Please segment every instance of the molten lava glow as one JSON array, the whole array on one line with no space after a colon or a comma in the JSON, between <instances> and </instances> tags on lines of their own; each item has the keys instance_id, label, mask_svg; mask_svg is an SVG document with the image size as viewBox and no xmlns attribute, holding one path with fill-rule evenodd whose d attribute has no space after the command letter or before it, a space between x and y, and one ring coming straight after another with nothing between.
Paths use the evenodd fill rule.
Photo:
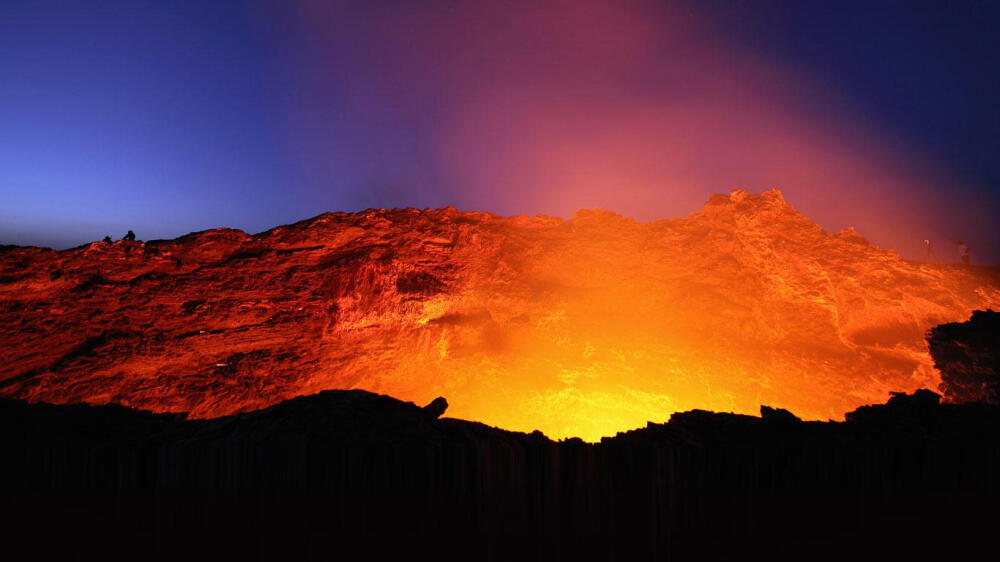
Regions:
<instances>
[{"instance_id":1,"label":"molten lava glow","mask_svg":"<svg viewBox=\"0 0 1000 562\"><path fill-rule=\"evenodd\" d=\"M224 415L331 388L362 388L423 404L442 394L450 401L449 415L512 429L594 439L694 408L755 414L761 403L788 408L808 419L838 418L860 405L884 400L889 391L909 391L938 384L922 334L937 323L966 319L971 309L1000 306L997 270L910 262L870 244L851 230L831 235L794 210L776 190L758 196L739 191L712 198L703 210L687 218L643 223L604 211L580 211L571 220L410 209L327 215L253 236L219 229L156 244L96 244L63 252L27 248L0 250L0 390L5 395L52 402L116 402L158 411L188 411L199 417Z\"/></svg>"}]
</instances>

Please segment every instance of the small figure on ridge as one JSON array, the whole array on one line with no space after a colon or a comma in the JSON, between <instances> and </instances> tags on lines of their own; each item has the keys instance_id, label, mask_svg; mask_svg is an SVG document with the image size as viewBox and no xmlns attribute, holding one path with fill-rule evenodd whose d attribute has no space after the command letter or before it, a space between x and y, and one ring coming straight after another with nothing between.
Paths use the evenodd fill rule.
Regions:
<instances>
[{"instance_id":1,"label":"small figure on ridge","mask_svg":"<svg viewBox=\"0 0 1000 562\"><path fill-rule=\"evenodd\" d=\"M128 241L133 241L137 238L135 234L132 230L128 230L127 234L123 237L123 240Z\"/></svg>"},{"instance_id":2,"label":"small figure on ridge","mask_svg":"<svg viewBox=\"0 0 1000 562\"><path fill-rule=\"evenodd\" d=\"M971 264L970 263L969 247L961 240L957 240L957 247L959 255L963 264L967 265Z\"/></svg>"},{"instance_id":3,"label":"small figure on ridge","mask_svg":"<svg viewBox=\"0 0 1000 562\"><path fill-rule=\"evenodd\" d=\"M112 243L112 240L110 236L105 236L102 241L104 243L108 244Z\"/></svg>"}]
</instances>

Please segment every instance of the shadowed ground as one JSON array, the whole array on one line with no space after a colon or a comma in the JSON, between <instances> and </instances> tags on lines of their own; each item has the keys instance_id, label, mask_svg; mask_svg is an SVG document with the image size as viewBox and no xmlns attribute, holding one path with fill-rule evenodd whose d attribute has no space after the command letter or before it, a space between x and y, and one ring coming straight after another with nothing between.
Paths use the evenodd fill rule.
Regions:
<instances>
[{"instance_id":1,"label":"shadowed ground","mask_svg":"<svg viewBox=\"0 0 1000 562\"><path fill-rule=\"evenodd\" d=\"M574 440L554 442L539 434L512 433L461 420L437 418L442 402L426 409L362 391L328 391L248 414L205 421L142 413L114 406L48 406L0 399L0 510L4 545L25 545L39 559L88 559L323 560L394 557L446 560L629 560L770 558L787 559L959 558L992 547L1000 463L1000 406L940 404L929 390L895 397L886 405L864 407L848 415L846 422L802 422L786 411L765 409L763 418L694 411L592 444Z\"/></svg>"}]
</instances>

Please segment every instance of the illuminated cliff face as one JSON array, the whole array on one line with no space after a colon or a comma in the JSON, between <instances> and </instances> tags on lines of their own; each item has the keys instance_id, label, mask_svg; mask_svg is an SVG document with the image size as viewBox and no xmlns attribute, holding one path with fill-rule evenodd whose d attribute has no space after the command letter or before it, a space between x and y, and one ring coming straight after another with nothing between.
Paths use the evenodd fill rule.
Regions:
<instances>
[{"instance_id":1,"label":"illuminated cliff face","mask_svg":"<svg viewBox=\"0 0 1000 562\"><path fill-rule=\"evenodd\" d=\"M641 223L604 211L581 211L570 220L410 209L327 215L253 236L231 230L207 231L160 243L98 243L65 252L23 248L0 250L0 394L50 402L116 402L156 411L187 411L202 418L253 409L295 396L333 388L362 388L421 403L446 395L450 415L517 430L539 429L552 437L580 436L590 440L695 408L752 413L763 403L787 408L808 418L837 418L859 405L883 401L888 393L938 385L923 336L936 323L966 319L971 309L1000 306L997 270L906 262L849 231L832 236L798 213L775 190L758 196L739 191L712 198L702 211L683 219Z\"/></svg>"}]
</instances>

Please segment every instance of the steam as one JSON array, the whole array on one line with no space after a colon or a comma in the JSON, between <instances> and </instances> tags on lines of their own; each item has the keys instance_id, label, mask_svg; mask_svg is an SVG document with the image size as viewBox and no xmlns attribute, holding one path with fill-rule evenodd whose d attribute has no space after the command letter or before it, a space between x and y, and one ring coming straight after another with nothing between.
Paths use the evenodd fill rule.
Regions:
<instances>
[{"instance_id":1,"label":"steam","mask_svg":"<svg viewBox=\"0 0 1000 562\"><path fill-rule=\"evenodd\" d=\"M709 195L740 187L755 191L778 187L805 213L831 231L853 225L878 244L918 257L928 236L944 243L960 236L963 217L976 213L974 202L951 202L937 180L940 174L894 140L871 128L832 92L818 90L807 78L739 46L687 3L574 1L537 2L516 0L410 5L304 3L305 32L316 51L338 56L348 51L362 61L348 69L327 67L319 54L309 83L334 83L353 100L343 111L372 117L413 133L412 150L420 152L441 192L431 203L506 214L541 213L569 216L578 208L601 207L643 220L683 216L699 208ZM363 38L345 44L348 29Z\"/></svg>"}]
</instances>

